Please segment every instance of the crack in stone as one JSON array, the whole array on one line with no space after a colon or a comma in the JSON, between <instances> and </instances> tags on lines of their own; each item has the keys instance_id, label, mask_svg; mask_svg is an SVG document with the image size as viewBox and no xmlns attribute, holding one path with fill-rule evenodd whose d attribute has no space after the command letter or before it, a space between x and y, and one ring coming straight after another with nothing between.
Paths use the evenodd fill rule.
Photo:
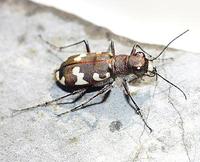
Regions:
<instances>
[{"instance_id":1,"label":"crack in stone","mask_svg":"<svg viewBox=\"0 0 200 162\"><path fill-rule=\"evenodd\" d=\"M145 131L145 125L144 125L143 129L139 137L139 147L133 158L133 162L135 162L139 160L139 155L141 154L143 149L143 145L141 140L143 135ZM148 108L148 111L147 116L145 120L147 121L149 116L150 110L150 108Z\"/></svg>"},{"instance_id":2,"label":"crack in stone","mask_svg":"<svg viewBox=\"0 0 200 162\"><path fill-rule=\"evenodd\" d=\"M139 155L141 154L143 146L142 148L142 145L140 145L139 149L137 151L134 156L133 161L134 162L138 161Z\"/></svg>"},{"instance_id":3,"label":"crack in stone","mask_svg":"<svg viewBox=\"0 0 200 162\"><path fill-rule=\"evenodd\" d=\"M185 135L184 122L180 112L178 110L175 106L173 102L171 101L173 100L170 96L170 88L172 87L169 88L168 101L171 105L174 110L175 110L178 115L180 122L180 127L179 127L181 130L181 137L184 148L185 151L189 162L191 162L191 160L188 149L186 145L185 139Z\"/></svg>"}]
</instances>

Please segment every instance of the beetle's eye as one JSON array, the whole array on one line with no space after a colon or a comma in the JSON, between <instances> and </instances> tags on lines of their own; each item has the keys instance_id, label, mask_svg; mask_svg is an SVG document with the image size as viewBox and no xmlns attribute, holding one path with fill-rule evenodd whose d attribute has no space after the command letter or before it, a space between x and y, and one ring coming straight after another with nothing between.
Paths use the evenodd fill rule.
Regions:
<instances>
[{"instance_id":1,"label":"beetle's eye","mask_svg":"<svg viewBox=\"0 0 200 162\"><path fill-rule=\"evenodd\" d=\"M143 52L137 52L137 55L143 57L145 56Z\"/></svg>"}]
</instances>

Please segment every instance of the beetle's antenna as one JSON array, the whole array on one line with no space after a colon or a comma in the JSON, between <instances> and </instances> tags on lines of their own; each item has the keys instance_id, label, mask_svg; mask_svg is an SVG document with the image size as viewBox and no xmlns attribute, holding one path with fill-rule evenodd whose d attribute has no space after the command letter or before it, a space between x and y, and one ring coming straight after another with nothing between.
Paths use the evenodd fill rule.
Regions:
<instances>
[{"instance_id":1,"label":"beetle's antenna","mask_svg":"<svg viewBox=\"0 0 200 162\"><path fill-rule=\"evenodd\" d=\"M60 51L62 51L59 49L61 48L57 46L44 39L40 33L38 36L41 40L47 44L53 49Z\"/></svg>"},{"instance_id":2,"label":"beetle's antenna","mask_svg":"<svg viewBox=\"0 0 200 162\"><path fill-rule=\"evenodd\" d=\"M176 85L165 78L161 75L154 71L153 73L157 76L158 76L164 80L168 83L170 84L179 90L183 95L186 101L187 99L187 97L184 91Z\"/></svg>"},{"instance_id":3,"label":"beetle's antenna","mask_svg":"<svg viewBox=\"0 0 200 162\"><path fill-rule=\"evenodd\" d=\"M169 46L171 44L177 39L189 31L190 30L187 30L177 36L168 43L163 49L158 56L154 57L151 61L155 60L156 59L162 55L163 53Z\"/></svg>"}]
</instances>

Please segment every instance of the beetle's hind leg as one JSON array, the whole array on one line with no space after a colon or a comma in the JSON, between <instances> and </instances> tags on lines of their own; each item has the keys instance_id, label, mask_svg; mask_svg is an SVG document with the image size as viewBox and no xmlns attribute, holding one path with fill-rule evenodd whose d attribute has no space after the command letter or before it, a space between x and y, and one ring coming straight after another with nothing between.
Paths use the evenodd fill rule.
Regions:
<instances>
[{"instance_id":1,"label":"beetle's hind leg","mask_svg":"<svg viewBox=\"0 0 200 162\"><path fill-rule=\"evenodd\" d=\"M10 109L12 112L12 116L13 116L29 111L36 109L40 107L45 107L54 103L58 101L73 95L78 94L78 93L82 95L86 90L87 89L81 89L76 91L75 91L71 93L57 98L43 103L33 106L21 109Z\"/></svg>"},{"instance_id":2,"label":"beetle's hind leg","mask_svg":"<svg viewBox=\"0 0 200 162\"><path fill-rule=\"evenodd\" d=\"M87 89L83 90L85 91L80 92L78 96L71 101L65 102L57 102L56 105L61 105L68 104L72 104L78 101L87 93Z\"/></svg>"},{"instance_id":3,"label":"beetle's hind leg","mask_svg":"<svg viewBox=\"0 0 200 162\"><path fill-rule=\"evenodd\" d=\"M62 51L63 49L77 45L83 43L85 44L85 46L87 53L88 53L92 52L90 50L89 44L87 40L83 40L69 45L65 46L61 46L59 47L51 43L43 38L42 35L39 35L39 38L47 44L54 49L59 50L57 51Z\"/></svg>"},{"instance_id":4,"label":"beetle's hind leg","mask_svg":"<svg viewBox=\"0 0 200 162\"><path fill-rule=\"evenodd\" d=\"M84 101L80 104L69 110L59 114L56 115L59 117L60 117L68 113L73 112L86 108L86 106L85 108L86 104L90 102L97 97L102 94L104 94L111 90L113 88L113 84L109 84L105 86L96 93L96 94Z\"/></svg>"}]
</instances>

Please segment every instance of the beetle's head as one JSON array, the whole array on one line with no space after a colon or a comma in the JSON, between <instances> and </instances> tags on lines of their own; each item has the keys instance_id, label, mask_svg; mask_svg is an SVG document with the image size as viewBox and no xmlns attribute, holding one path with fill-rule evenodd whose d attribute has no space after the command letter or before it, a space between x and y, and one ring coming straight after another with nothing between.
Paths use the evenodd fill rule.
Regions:
<instances>
[{"instance_id":1,"label":"beetle's head","mask_svg":"<svg viewBox=\"0 0 200 162\"><path fill-rule=\"evenodd\" d=\"M132 53L129 57L128 63L129 69L132 71L130 72L134 74L139 77L145 76L144 75L154 71L155 67L153 67L153 61L151 61L146 58L144 53L142 52L134 52L136 53Z\"/></svg>"},{"instance_id":2,"label":"beetle's head","mask_svg":"<svg viewBox=\"0 0 200 162\"><path fill-rule=\"evenodd\" d=\"M130 72L134 74L138 77L141 77L145 75L152 77L156 76L156 78L159 77L163 79L165 81L170 84L174 87L178 89L184 95L185 99L187 99L186 95L183 91L183 90L179 88L179 87L168 80L158 73L157 72L156 67L153 66L153 61L159 58L169 46L170 44L183 35L190 30L186 30L170 41L156 57L153 57L142 49L139 45L135 45L132 50L127 62ZM139 49L143 52L136 52L136 47L141 48ZM145 57L145 53L146 54L150 57L149 59Z\"/></svg>"}]
</instances>

